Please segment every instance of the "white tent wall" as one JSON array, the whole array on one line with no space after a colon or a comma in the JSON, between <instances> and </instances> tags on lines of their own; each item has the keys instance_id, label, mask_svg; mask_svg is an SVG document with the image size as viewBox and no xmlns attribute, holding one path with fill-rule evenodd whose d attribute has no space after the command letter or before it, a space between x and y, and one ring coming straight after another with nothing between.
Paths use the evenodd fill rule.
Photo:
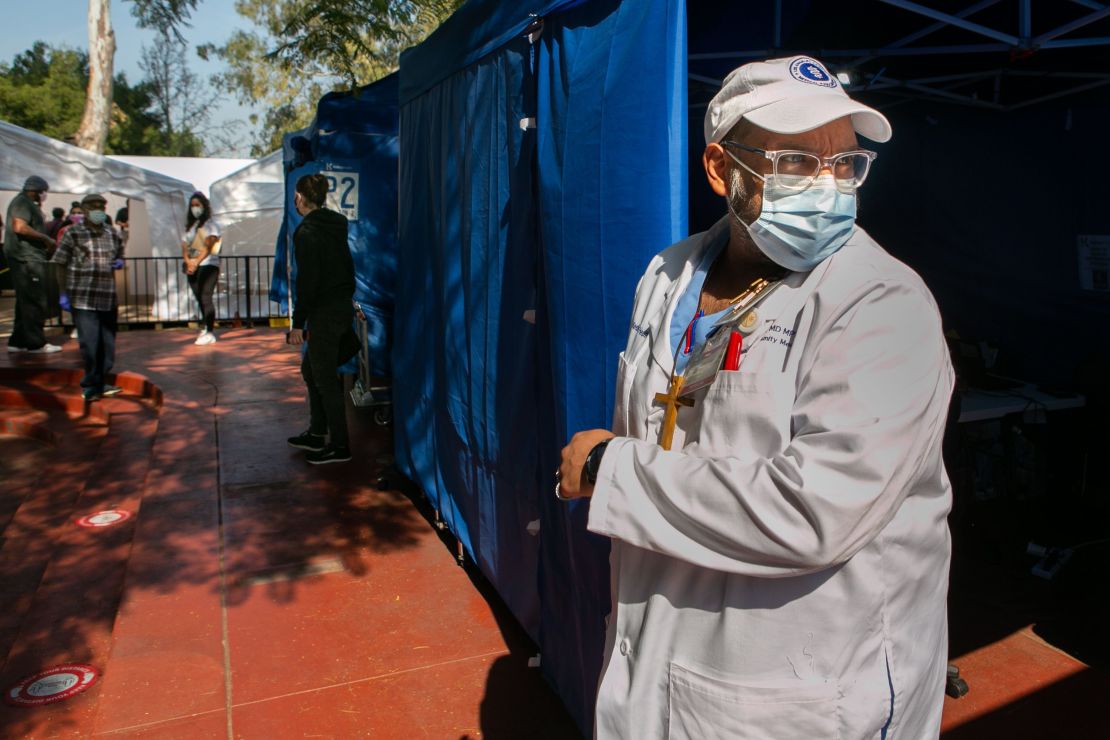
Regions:
<instances>
[{"instance_id":1,"label":"white tent wall","mask_svg":"<svg viewBox=\"0 0 1110 740\"><path fill-rule=\"evenodd\" d=\"M106 155L111 159L122 162L193 184L195 190L209 195L212 183L240 169L253 163L255 159L243 158L139 156L126 155Z\"/></svg>"},{"instance_id":2,"label":"white tent wall","mask_svg":"<svg viewBox=\"0 0 1110 740\"><path fill-rule=\"evenodd\" d=\"M192 184L102 156L0 121L0 191L19 192L27 175L36 174L47 179L53 192L77 195L95 191L144 201L148 210L151 251L152 256L172 256L179 253L180 234L185 217L188 197L194 189Z\"/></svg>"},{"instance_id":3,"label":"white tent wall","mask_svg":"<svg viewBox=\"0 0 1110 740\"><path fill-rule=\"evenodd\" d=\"M7 123L0 120L0 206L5 210L28 176L34 174L46 179L51 189L45 204L44 214L49 220L52 207L62 207L68 212L71 202L90 192L100 192L108 198L110 214L114 216L119 207L129 203L132 234L128 247L128 257L178 257L189 196L195 189L192 183L170 177L84 150ZM163 269L152 282L132 264L128 267L127 286L132 297L138 298L141 293L154 293L153 319L171 321L188 319L192 308L191 301L178 301L178 281L174 275Z\"/></svg>"},{"instance_id":4,"label":"white tent wall","mask_svg":"<svg viewBox=\"0 0 1110 740\"><path fill-rule=\"evenodd\" d=\"M149 219L144 201L119 195L110 191L99 191L108 199L106 211L114 221L119 208L129 207L129 223L130 233L127 249L127 257L152 257L152 250ZM52 219L51 211L55 208L61 208L68 214L73 202L81 200L87 193L64 193L53 191L48 193L42 208L47 223ZM7 209L18 191L0 191L0 214L6 215Z\"/></svg>"},{"instance_id":5,"label":"white tent wall","mask_svg":"<svg viewBox=\"0 0 1110 740\"><path fill-rule=\"evenodd\" d=\"M284 176L282 154L279 150L213 183L210 192L213 217L223 229L222 254L233 255L272 255L284 213Z\"/></svg>"}]
</instances>

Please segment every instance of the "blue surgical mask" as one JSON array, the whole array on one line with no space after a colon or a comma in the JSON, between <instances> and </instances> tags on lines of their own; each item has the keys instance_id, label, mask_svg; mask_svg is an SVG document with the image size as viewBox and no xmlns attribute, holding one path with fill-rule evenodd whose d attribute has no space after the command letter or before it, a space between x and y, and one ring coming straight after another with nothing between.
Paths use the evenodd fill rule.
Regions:
<instances>
[{"instance_id":1,"label":"blue surgical mask","mask_svg":"<svg viewBox=\"0 0 1110 740\"><path fill-rule=\"evenodd\" d=\"M102 225L106 222L107 216L106 211L97 210L93 210L88 212L88 220L95 225Z\"/></svg>"},{"instance_id":2,"label":"blue surgical mask","mask_svg":"<svg viewBox=\"0 0 1110 740\"><path fill-rule=\"evenodd\" d=\"M831 174L820 175L806 190L789 189L773 182L774 178L768 178L752 172L765 181L760 216L750 225L744 224L757 247L776 264L793 271L809 271L841 248L854 232L857 202L855 193L839 191ZM737 159L738 164L752 171Z\"/></svg>"}]
</instances>

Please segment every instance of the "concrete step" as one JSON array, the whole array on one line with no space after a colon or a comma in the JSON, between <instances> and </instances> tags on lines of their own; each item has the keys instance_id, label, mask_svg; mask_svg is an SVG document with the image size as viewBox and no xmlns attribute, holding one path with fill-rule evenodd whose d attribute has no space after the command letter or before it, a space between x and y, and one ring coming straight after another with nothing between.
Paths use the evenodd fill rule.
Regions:
<instances>
[{"instance_id":1,"label":"concrete step","mask_svg":"<svg viewBox=\"0 0 1110 740\"><path fill-rule=\"evenodd\" d=\"M44 410L29 408L6 408L0 407L0 437L20 437L34 440L46 445L55 446L59 437L50 424L50 414Z\"/></svg>"},{"instance_id":2,"label":"concrete step","mask_svg":"<svg viewBox=\"0 0 1110 740\"><path fill-rule=\"evenodd\" d=\"M39 367L0 367L0 393L7 393L0 397L0 406L19 406L21 397L26 397L29 402L23 405L35 405L29 401L36 400L47 403L45 396L52 395L65 399L67 411L76 406L70 403L75 395L82 402L80 383L84 372L78 369ZM108 383L123 388L123 395L157 409L163 405L163 395L161 389L144 376L134 372L122 372L109 376ZM81 409L77 408L74 413L79 417Z\"/></svg>"},{"instance_id":3,"label":"concrete step","mask_svg":"<svg viewBox=\"0 0 1110 740\"><path fill-rule=\"evenodd\" d=\"M82 398L77 371L9 369L0 372L0 423L27 432L22 439L8 438L4 445L21 444L20 460L32 459L32 469L21 470L15 486L8 486L0 500L12 513L5 518L0 545L0 595L7 607L0 619L0 656L4 656L0 686L6 689L27 676L57 664L84 663L103 669L110 656L113 629L122 596L126 571L157 429L161 392L144 378L130 374L118 376L125 394L87 404ZM70 700L33 709L0 706L0 727L12 735L91 734L96 704L81 696ZM127 519L107 527L79 527L78 520L107 510L125 510Z\"/></svg>"}]
</instances>

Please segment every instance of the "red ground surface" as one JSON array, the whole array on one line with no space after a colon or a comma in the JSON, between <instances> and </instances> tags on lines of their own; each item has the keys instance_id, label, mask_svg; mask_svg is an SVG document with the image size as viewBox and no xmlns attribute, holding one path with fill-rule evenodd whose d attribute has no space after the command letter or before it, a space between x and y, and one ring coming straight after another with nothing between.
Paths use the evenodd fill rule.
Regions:
<instances>
[{"instance_id":1,"label":"red ground surface","mask_svg":"<svg viewBox=\"0 0 1110 740\"><path fill-rule=\"evenodd\" d=\"M0 686L5 688L51 664L91 663L104 673L93 689L61 703L33 708L0 707L0 737L301 738L577 737L573 724L537 670L526 666L535 649L482 580L456 564L452 543L444 540L409 494L374 483L388 460L391 432L372 423L370 412L349 410L356 460L344 465L311 467L284 440L306 428L306 414L297 356L274 330L227 330L215 346L195 347L191 331L121 332L117 365L125 394L86 406L79 397L79 356L72 340L58 356L0 355L0 531ZM110 508L130 510L134 519L99 531L73 526L80 516Z\"/></svg>"},{"instance_id":2,"label":"red ground surface","mask_svg":"<svg viewBox=\"0 0 1110 740\"><path fill-rule=\"evenodd\" d=\"M90 663L104 673L93 689L64 702L37 708L0 707L0 737L304 738L575 738L577 730L538 672L526 664L536 650L483 580L455 563L453 544L431 526L418 494L375 483L388 458L391 437L363 411L350 410L355 461L313 469L284 440L307 425L297 358L274 330L224 331L216 345L195 348L189 331L122 332L117 366L125 394L87 406L78 398L79 359L74 341L56 356L0 355L0 688L56 663ZM1101 709L1110 692L1101 643L1084 639L1091 630L1106 634L1102 611L1079 625L1044 583L1030 582L1027 563L1001 563L984 556L982 530L958 529L951 598L953 658L972 687L970 695L945 703L945 738L1110 738L1110 714ZM101 530L74 527L76 518L110 507L134 512L132 520Z\"/></svg>"}]
</instances>

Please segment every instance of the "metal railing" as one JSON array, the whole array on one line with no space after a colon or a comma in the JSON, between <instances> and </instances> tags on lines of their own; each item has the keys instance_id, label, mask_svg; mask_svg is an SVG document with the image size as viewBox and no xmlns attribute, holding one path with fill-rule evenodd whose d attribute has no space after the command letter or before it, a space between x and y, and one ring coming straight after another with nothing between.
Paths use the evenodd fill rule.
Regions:
<instances>
[{"instance_id":1,"label":"metal railing","mask_svg":"<svg viewBox=\"0 0 1110 740\"><path fill-rule=\"evenodd\" d=\"M200 309L191 289L179 257L138 257L126 259L124 268L116 272L116 289L119 307L119 323L132 325L155 324L178 324L201 320ZM267 322L272 318L284 318L279 305L268 299L274 260L273 255L220 255L220 270L214 295L217 322L240 322L248 326L260 321Z\"/></svg>"}]
</instances>

